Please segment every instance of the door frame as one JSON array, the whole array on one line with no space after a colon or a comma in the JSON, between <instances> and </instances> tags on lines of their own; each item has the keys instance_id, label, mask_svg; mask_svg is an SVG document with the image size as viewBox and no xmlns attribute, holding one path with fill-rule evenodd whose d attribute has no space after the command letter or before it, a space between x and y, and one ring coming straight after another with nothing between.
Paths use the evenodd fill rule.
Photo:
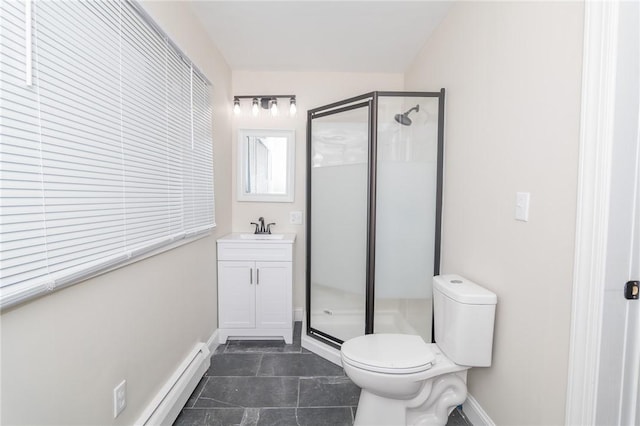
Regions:
<instances>
[{"instance_id":1,"label":"door frame","mask_svg":"<svg viewBox=\"0 0 640 426\"><path fill-rule=\"evenodd\" d=\"M618 21L620 0L604 2L585 1L582 96L578 190L571 326L565 425L591 425L596 423L596 411L598 399L602 326L604 319L604 298L607 257L608 225L610 218L609 203L611 192L611 175L615 165L611 162L614 144L616 80L619 25Z\"/></svg>"}]
</instances>

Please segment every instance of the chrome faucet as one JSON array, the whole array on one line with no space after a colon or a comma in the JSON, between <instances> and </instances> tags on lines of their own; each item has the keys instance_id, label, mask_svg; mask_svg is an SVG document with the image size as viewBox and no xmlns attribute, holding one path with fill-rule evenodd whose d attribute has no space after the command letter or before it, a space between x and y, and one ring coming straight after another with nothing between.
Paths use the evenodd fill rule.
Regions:
<instances>
[{"instance_id":1,"label":"chrome faucet","mask_svg":"<svg viewBox=\"0 0 640 426\"><path fill-rule=\"evenodd\" d=\"M276 225L276 223L269 223L265 225L264 218L260 217L258 220L259 223L253 222L249 223L252 225L255 225L255 229L254 234L271 234L271 227L272 225Z\"/></svg>"}]
</instances>

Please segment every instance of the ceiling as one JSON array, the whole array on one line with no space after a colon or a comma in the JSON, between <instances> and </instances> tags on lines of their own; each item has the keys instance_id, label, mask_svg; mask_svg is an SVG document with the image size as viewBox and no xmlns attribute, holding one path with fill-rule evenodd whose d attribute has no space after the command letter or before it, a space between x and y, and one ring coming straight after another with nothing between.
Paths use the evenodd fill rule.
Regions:
<instances>
[{"instance_id":1,"label":"ceiling","mask_svg":"<svg viewBox=\"0 0 640 426\"><path fill-rule=\"evenodd\" d=\"M250 1L229 0L225 1L193 1L191 6L214 42L218 46L232 70L263 71L319 71L342 72L404 72L452 5L452 1L313 1L309 0L285 1Z\"/></svg>"}]
</instances>

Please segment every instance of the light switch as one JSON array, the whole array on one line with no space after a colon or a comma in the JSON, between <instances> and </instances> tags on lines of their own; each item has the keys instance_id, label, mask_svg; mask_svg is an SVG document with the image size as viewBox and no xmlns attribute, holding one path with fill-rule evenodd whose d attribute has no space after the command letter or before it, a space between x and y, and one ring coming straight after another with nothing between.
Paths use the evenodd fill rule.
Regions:
<instances>
[{"instance_id":1,"label":"light switch","mask_svg":"<svg viewBox=\"0 0 640 426\"><path fill-rule=\"evenodd\" d=\"M301 225L303 224L303 215L302 211L291 211L290 214L290 224Z\"/></svg>"},{"instance_id":2,"label":"light switch","mask_svg":"<svg viewBox=\"0 0 640 426\"><path fill-rule=\"evenodd\" d=\"M516 198L515 219L522 221L528 221L529 213L530 193L526 192L516 192Z\"/></svg>"}]
</instances>

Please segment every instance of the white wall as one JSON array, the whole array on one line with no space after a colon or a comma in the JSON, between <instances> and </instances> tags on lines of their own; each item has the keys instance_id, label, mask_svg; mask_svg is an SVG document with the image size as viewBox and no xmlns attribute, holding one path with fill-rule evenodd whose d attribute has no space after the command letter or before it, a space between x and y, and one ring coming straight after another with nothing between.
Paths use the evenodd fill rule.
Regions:
<instances>
[{"instance_id":1,"label":"white wall","mask_svg":"<svg viewBox=\"0 0 640 426\"><path fill-rule=\"evenodd\" d=\"M442 273L460 273L494 291L498 297L492 367L470 370L469 391L498 425L563 424L564 417L568 354L575 222L581 77L583 4L575 2L464 2L455 5L425 46L405 75L406 90L430 90L446 87L445 174L443 224ZM515 191L531 192L530 222L514 221Z\"/></svg>"},{"instance_id":2,"label":"white wall","mask_svg":"<svg viewBox=\"0 0 640 426\"><path fill-rule=\"evenodd\" d=\"M397 74L305 72L263 72L233 71L233 95L260 95L295 94L297 98L298 113L294 119L283 115L274 118L266 114L253 118L244 104L246 113L233 119L233 192L232 227L235 232L249 231L253 228L248 224L262 215L267 221L278 223L273 231L297 233L294 254L294 307L305 308L305 272L306 252L305 225L289 225L289 211L305 211L306 201L306 133L307 110L376 90L403 90L403 74ZM238 129L270 129L294 129L296 133L295 197L293 203L272 203L238 202L236 194L236 138ZM279 105L282 111L289 107L286 101L284 107ZM233 101L230 96L228 102ZM306 225L306 212L304 218Z\"/></svg>"},{"instance_id":3,"label":"white wall","mask_svg":"<svg viewBox=\"0 0 640 426\"><path fill-rule=\"evenodd\" d=\"M150 13L213 83L213 96L216 214L217 227L210 236L71 287L2 313L1 320L1 423L6 425L35 424L87 425L132 424L171 374L197 342L205 342L217 328L215 237L231 232L230 104L231 72L224 59L207 37L195 18L183 4L171 2L149 2L144 5ZM112 389L123 379L127 380L128 406L116 420L112 419Z\"/></svg>"}]
</instances>

